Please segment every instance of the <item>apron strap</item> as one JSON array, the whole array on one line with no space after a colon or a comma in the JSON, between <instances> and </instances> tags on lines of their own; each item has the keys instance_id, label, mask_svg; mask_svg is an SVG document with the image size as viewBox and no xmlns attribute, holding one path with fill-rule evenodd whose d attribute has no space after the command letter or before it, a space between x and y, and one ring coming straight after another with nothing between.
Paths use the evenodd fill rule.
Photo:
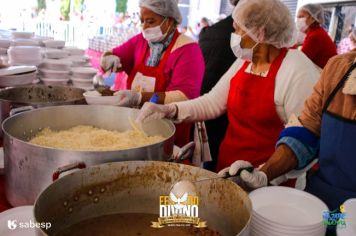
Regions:
<instances>
[{"instance_id":1,"label":"apron strap","mask_svg":"<svg viewBox=\"0 0 356 236\"><path fill-rule=\"evenodd\" d=\"M352 72L356 67L356 63L353 63L351 66L337 85L327 99L325 104L323 108L323 112L326 112L330 104L337 93L344 85L348 78Z\"/></svg>"}]
</instances>

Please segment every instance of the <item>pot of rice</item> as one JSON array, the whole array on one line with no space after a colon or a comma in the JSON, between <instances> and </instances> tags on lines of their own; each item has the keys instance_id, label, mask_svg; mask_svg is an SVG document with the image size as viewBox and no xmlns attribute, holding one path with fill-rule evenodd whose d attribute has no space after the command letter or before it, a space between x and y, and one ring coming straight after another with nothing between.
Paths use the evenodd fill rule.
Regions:
<instances>
[{"instance_id":1,"label":"pot of rice","mask_svg":"<svg viewBox=\"0 0 356 236\"><path fill-rule=\"evenodd\" d=\"M131 122L138 114L139 110L129 108L110 106L68 105L42 108L18 114L8 118L3 123L2 128L4 135L4 148L6 196L11 206L32 205L39 193L52 183L52 179L56 179L63 170L81 168L111 162L141 160L168 161L173 153L175 126L170 120L161 120L153 121L142 126L140 130L134 129Z\"/></svg>"}]
</instances>

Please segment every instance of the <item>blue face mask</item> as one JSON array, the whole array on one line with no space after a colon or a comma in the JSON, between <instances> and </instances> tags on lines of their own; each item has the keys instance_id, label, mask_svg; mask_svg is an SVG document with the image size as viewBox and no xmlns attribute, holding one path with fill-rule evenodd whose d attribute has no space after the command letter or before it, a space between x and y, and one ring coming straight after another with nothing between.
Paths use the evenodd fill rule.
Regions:
<instances>
[{"instance_id":1,"label":"blue face mask","mask_svg":"<svg viewBox=\"0 0 356 236\"><path fill-rule=\"evenodd\" d=\"M104 82L106 86L110 86L110 87L114 85L115 83L116 77L116 73L112 72L114 73L111 73L108 77L104 77Z\"/></svg>"}]
</instances>

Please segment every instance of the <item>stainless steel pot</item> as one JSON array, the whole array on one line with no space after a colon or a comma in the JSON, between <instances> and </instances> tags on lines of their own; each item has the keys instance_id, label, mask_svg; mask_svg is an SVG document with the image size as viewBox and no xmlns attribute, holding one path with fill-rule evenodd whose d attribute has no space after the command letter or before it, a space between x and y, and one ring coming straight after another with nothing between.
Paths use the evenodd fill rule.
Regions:
<instances>
[{"instance_id":1,"label":"stainless steel pot","mask_svg":"<svg viewBox=\"0 0 356 236\"><path fill-rule=\"evenodd\" d=\"M59 106L36 109L28 112L21 113L7 119L3 122L4 142L5 175L6 191L6 196L11 205L15 206L24 205L32 205L39 193L47 187L51 182L53 174L58 176L63 170L62 166L67 166L63 169L90 166L110 162L118 161L137 160L167 160L172 156L175 129L174 124L167 120L162 120L154 121L142 127L148 135L161 135L166 138L158 143L137 148L113 151L102 151L98 152L90 151L73 151L43 147L31 144L26 142L42 128L49 127L54 130L61 130L80 125L90 125L109 130L125 131L131 129L128 117L136 117L139 110L127 108L110 106L99 106L75 105L73 106Z\"/></svg>"},{"instance_id":2,"label":"stainless steel pot","mask_svg":"<svg viewBox=\"0 0 356 236\"><path fill-rule=\"evenodd\" d=\"M133 161L127 162L111 163L88 168L63 177L49 186L37 199L34 208L34 217L37 222L51 222L51 227L47 230L39 230L37 235L54 235L70 225L92 218L105 215L121 213L144 213L159 214L159 195L169 195L171 187L174 183L183 179L192 181L207 177L216 178L217 174L195 167L173 163ZM207 222L208 227L224 235L248 235L248 227L252 212L251 202L247 194L237 185L230 180L215 179L210 181L199 182L196 186L199 199L199 218ZM131 227L140 227L135 224Z\"/></svg>"},{"instance_id":3,"label":"stainless steel pot","mask_svg":"<svg viewBox=\"0 0 356 236\"><path fill-rule=\"evenodd\" d=\"M9 115L11 110L15 108L26 106L30 106L33 108L37 108L41 107L61 105L78 104L85 104L85 100L83 96L85 90L78 88L55 86L34 85L30 86L24 86L4 89L0 91L0 122L2 123ZM0 137L2 137L2 131L0 131Z\"/></svg>"}]
</instances>

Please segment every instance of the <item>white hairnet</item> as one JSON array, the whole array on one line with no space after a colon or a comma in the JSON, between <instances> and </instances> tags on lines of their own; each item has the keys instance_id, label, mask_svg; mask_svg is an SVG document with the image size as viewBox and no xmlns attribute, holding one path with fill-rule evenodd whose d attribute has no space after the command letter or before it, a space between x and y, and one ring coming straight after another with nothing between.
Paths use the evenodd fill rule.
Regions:
<instances>
[{"instance_id":1,"label":"white hairnet","mask_svg":"<svg viewBox=\"0 0 356 236\"><path fill-rule=\"evenodd\" d=\"M240 0L233 12L233 18L235 23L240 27L256 42L270 44L278 48L289 47L295 43L296 35L295 23L288 8L279 0Z\"/></svg>"},{"instance_id":2,"label":"white hairnet","mask_svg":"<svg viewBox=\"0 0 356 236\"><path fill-rule=\"evenodd\" d=\"M309 13L318 23L323 24L324 22L324 11L322 5L318 4L306 4L299 9L302 10L303 10Z\"/></svg>"},{"instance_id":3,"label":"white hairnet","mask_svg":"<svg viewBox=\"0 0 356 236\"><path fill-rule=\"evenodd\" d=\"M178 7L178 1L176 0L140 0L139 5L139 7L144 7L149 9L157 14L158 14L165 17L170 17L176 20L177 23L180 24L182 20L182 17L180 11Z\"/></svg>"}]
</instances>

